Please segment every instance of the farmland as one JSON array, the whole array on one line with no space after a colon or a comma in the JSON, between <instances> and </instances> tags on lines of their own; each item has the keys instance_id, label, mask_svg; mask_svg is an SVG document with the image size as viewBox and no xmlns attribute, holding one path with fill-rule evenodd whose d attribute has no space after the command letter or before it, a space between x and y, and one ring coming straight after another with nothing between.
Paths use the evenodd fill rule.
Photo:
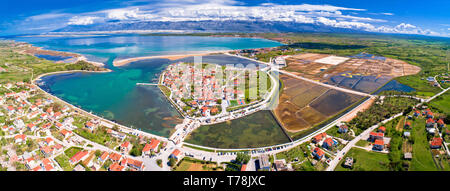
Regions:
<instances>
[{"instance_id":1,"label":"farmland","mask_svg":"<svg viewBox=\"0 0 450 191\"><path fill-rule=\"evenodd\" d=\"M273 111L276 117L287 131L291 133L294 133L311 128L343 110L364 97L358 96L330 89L323 86L317 85L298 79L284 75L280 75L280 79L284 85L279 100L279 104Z\"/></svg>"}]
</instances>

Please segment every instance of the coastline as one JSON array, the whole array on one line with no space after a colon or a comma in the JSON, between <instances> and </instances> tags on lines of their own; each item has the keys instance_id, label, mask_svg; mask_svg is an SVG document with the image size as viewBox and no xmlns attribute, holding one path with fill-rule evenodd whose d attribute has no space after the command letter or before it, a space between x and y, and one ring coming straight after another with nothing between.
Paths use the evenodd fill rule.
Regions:
<instances>
[{"instance_id":1,"label":"coastline","mask_svg":"<svg viewBox=\"0 0 450 191\"><path fill-rule=\"evenodd\" d=\"M183 54L165 55L148 56L136 57L129 58L125 59L121 59L119 60L115 59L113 62L113 66L118 67L126 65L132 62L134 62L142 60L158 58L165 58L171 60L175 60L193 56L203 56L211 54L224 53L231 51L232 50L220 50L218 51L194 51L190 53Z\"/></svg>"},{"instance_id":2,"label":"coastline","mask_svg":"<svg viewBox=\"0 0 450 191\"><path fill-rule=\"evenodd\" d=\"M40 79L40 78L45 76L50 75L65 73L75 73L79 72L96 73L101 73L110 72L111 70L107 69L110 71L85 71L81 70L63 71L54 72L42 74L32 80L31 83L37 87L39 91L43 92L46 95L54 99L67 105L81 114L84 115L97 119L104 122L118 126L122 132L132 134L130 133L138 132L138 133L148 137L153 137L161 140L168 141L169 141L167 137L165 137L153 134L140 130L131 128L104 118L92 113L86 111L65 101L58 97L44 90L38 85L35 82ZM126 131L122 131L124 129Z\"/></svg>"}]
</instances>

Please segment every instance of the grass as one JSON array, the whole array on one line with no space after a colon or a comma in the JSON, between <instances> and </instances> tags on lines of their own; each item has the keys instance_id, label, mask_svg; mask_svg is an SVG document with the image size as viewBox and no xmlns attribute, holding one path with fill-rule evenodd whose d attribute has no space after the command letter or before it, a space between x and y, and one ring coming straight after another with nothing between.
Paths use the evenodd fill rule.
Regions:
<instances>
[{"instance_id":1,"label":"grass","mask_svg":"<svg viewBox=\"0 0 450 191\"><path fill-rule=\"evenodd\" d=\"M59 156L55 157L56 162L62 167L64 171L72 171L73 169L73 168L70 164L69 160L69 156L68 158L65 154L60 154Z\"/></svg>"},{"instance_id":2,"label":"grass","mask_svg":"<svg viewBox=\"0 0 450 191\"><path fill-rule=\"evenodd\" d=\"M427 133L425 129L425 119L421 118L414 118L412 126L412 135L411 135L414 140L413 149L413 158L411 162L411 166L409 170L414 171L433 171L438 170L434 163L432 156L430 152L429 144L427 138Z\"/></svg>"},{"instance_id":3,"label":"grass","mask_svg":"<svg viewBox=\"0 0 450 191\"><path fill-rule=\"evenodd\" d=\"M305 156L304 155L304 150L299 146L297 146L287 151L281 152L276 154L276 159L285 159L287 163L291 162L295 159L297 158L299 162L300 161L304 160Z\"/></svg>"},{"instance_id":4,"label":"grass","mask_svg":"<svg viewBox=\"0 0 450 191\"><path fill-rule=\"evenodd\" d=\"M65 155L69 157L70 158L72 157L77 153L83 150L82 148L78 147L72 147L68 148L68 149L64 151Z\"/></svg>"},{"instance_id":5,"label":"grass","mask_svg":"<svg viewBox=\"0 0 450 191\"><path fill-rule=\"evenodd\" d=\"M344 139L344 140L348 140L349 141L353 139L355 137L352 137L349 133L351 132L349 131L346 133L339 133L338 131L339 127L338 126L334 126L336 127L333 127L326 131L326 132L328 135Z\"/></svg>"},{"instance_id":6,"label":"grass","mask_svg":"<svg viewBox=\"0 0 450 191\"><path fill-rule=\"evenodd\" d=\"M336 168L335 170L338 171L389 171L389 159L387 154L380 153L374 152L369 152L365 150L357 148L352 148L342 159L339 164ZM357 160L355 161L353 165L353 169L350 169L342 167L342 163L345 162L345 157L352 157Z\"/></svg>"},{"instance_id":7,"label":"grass","mask_svg":"<svg viewBox=\"0 0 450 191\"><path fill-rule=\"evenodd\" d=\"M445 113L446 115L450 115L450 93L448 90L447 92L436 98L428 104L432 107L437 110L441 113Z\"/></svg>"}]
</instances>

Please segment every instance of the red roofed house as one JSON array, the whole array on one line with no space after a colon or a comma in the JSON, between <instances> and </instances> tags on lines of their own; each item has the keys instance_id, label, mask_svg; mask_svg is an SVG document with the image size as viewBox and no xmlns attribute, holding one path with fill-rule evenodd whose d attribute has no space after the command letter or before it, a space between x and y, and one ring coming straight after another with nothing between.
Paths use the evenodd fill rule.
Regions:
<instances>
[{"instance_id":1,"label":"red roofed house","mask_svg":"<svg viewBox=\"0 0 450 191\"><path fill-rule=\"evenodd\" d=\"M180 157L181 151L177 149L176 149L169 155L169 158L174 158L178 160L179 155Z\"/></svg>"},{"instance_id":2,"label":"red roofed house","mask_svg":"<svg viewBox=\"0 0 450 191\"><path fill-rule=\"evenodd\" d=\"M312 154L315 158L319 160L323 158L322 157L324 156L324 151L322 150L318 147L317 147L313 149Z\"/></svg>"},{"instance_id":3,"label":"red roofed house","mask_svg":"<svg viewBox=\"0 0 450 191\"><path fill-rule=\"evenodd\" d=\"M26 125L28 126L27 127L29 131L35 131L36 129L36 125L32 124L34 123L30 123Z\"/></svg>"},{"instance_id":4,"label":"red roofed house","mask_svg":"<svg viewBox=\"0 0 450 191\"><path fill-rule=\"evenodd\" d=\"M128 153L128 151L132 148L132 144L128 141L125 142L120 145L120 148L121 152Z\"/></svg>"},{"instance_id":5,"label":"red roofed house","mask_svg":"<svg viewBox=\"0 0 450 191\"><path fill-rule=\"evenodd\" d=\"M54 167L52 166L52 162L47 158L46 158L42 161L41 168L42 166L43 170L48 171L55 171Z\"/></svg>"},{"instance_id":6,"label":"red roofed house","mask_svg":"<svg viewBox=\"0 0 450 191\"><path fill-rule=\"evenodd\" d=\"M385 133L386 132L386 128L384 126L380 126L378 129L378 133L379 132Z\"/></svg>"},{"instance_id":7,"label":"red roofed house","mask_svg":"<svg viewBox=\"0 0 450 191\"><path fill-rule=\"evenodd\" d=\"M404 126L404 128L408 129L411 128L411 122L409 121L407 121Z\"/></svg>"},{"instance_id":8,"label":"red roofed house","mask_svg":"<svg viewBox=\"0 0 450 191\"><path fill-rule=\"evenodd\" d=\"M109 153L108 152L104 152L98 157L98 161L103 162L104 162L108 159Z\"/></svg>"},{"instance_id":9,"label":"red roofed house","mask_svg":"<svg viewBox=\"0 0 450 191\"><path fill-rule=\"evenodd\" d=\"M69 162L73 165L85 159L89 156L88 153L90 152L86 151L79 151L79 152L75 154L72 158L69 159Z\"/></svg>"},{"instance_id":10,"label":"red roofed house","mask_svg":"<svg viewBox=\"0 0 450 191\"><path fill-rule=\"evenodd\" d=\"M150 143L145 145L144 149L143 147L142 154L143 156L147 155L147 156L151 155L151 151L156 152L158 146L160 142L160 141L156 139L152 139Z\"/></svg>"},{"instance_id":11,"label":"red roofed house","mask_svg":"<svg viewBox=\"0 0 450 191\"><path fill-rule=\"evenodd\" d=\"M45 140L46 145L50 146L54 145L54 141L51 137L47 137Z\"/></svg>"},{"instance_id":12,"label":"red roofed house","mask_svg":"<svg viewBox=\"0 0 450 191\"><path fill-rule=\"evenodd\" d=\"M324 132L322 133L321 133L312 138L312 142L315 143L317 143L321 141L321 140L327 136L328 135Z\"/></svg>"},{"instance_id":13,"label":"red roofed house","mask_svg":"<svg viewBox=\"0 0 450 191\"><path fill-rule=\"evenodd\" d=\"M40 150L44 155L46 158L51 156L53 153L53 149L49 146L43 146L45 147L41 147Z\"/></svg>"},{"instance_id":14,"label":"red roofed house","mask_svg":"<svg viewBox=\"0 0 450 191\"><path fill-rule=\"evenodd\" d=\"M369 137L369 139L368 140L372 142L374 142L376 140L380 140L380 139L382 140L384 136L384 134L382 133L370 132Z\"/></svg>"},{"instance_id":15,"label":"red roofed house","mask_svg":"<svg viewBox=\"0 0 450 191\"><path fill-rule=\"evenodd\" d=\"M441 148L443 140L441 140L443 139L439 137L435 137L431 140L430 144L430 148L433 149L437 149Z\"/></svg>"},{"instance_id":16,"label":"red roofed house","mask_svg":"<svg viewBox=\"0 0 450 191\"><path fill-rule=\"evenodd\" d=\"M85 127L90 130L93 131L94 129L95 128L93 123L89 121L87 123L86 121Z\"/></svg>"},{"instance_id":17,"label":"red roofed house","mask_svg":"<svg viewBox=\"0 0 450 191\"><path fill-rule=\"evenodd\" d=\"M440 118L437 122L438 126L440 127L444 127L445 125L444 121L441 119Z\"/></svg>"},{"instance_id":18,"label":"red roofed house","mask_svg":"<svg viewBox=\"0 0 450 191\"><path fill-rule=\"evenodd\" d=\"M57 169L54 169L53 165L52 167L52 162L47 158L45 158L42 162L41 166L43 170L48 171L54 171Z\"/></svg>"},{"instance_id":19,"label":"red roofed house","mask_svg":"<svg viewBox=\"0 0 450 191\"><path fill-rule=\"evenodd\" d=\"M427 119L426 123L426 127L429 128L435 127L434 126L435 121L431 118L430 118L428 119Z\"/></svg>"},{"instance_id":20,"label":"red roofed house","mask_svg":"<svg viewBox=\"0 0 450 191\"><path fill-rule=\"evenodd\" d=\"M113 162L119 162L122 157L123 156L117 153L111 153L109 157Z\"/></svg>"},{"instance_id":21,"label":"red roofed house","mask_svg":"<svg viewBox=\"0 0 450 191\"><path fill-rule=\"evenodd\" d=\"M60 132L64 137L65 138L71 135L72 132L65 129L62 129Z\"/></svg>"},{"instance_id":22,"label":"red roofed house","mask_svg":"<svg viewBox=\"0 0 450 191\"><path fill-rule=\"evenodd\" d=\"M347 133L348 131L348 126L344 124L342 125L340 125L338 129L338 132L341 133Z\"/></svg>"},{"instance_id":23,"label":"red roofed house","mask_svg":"<svg viewBox=\"0 0 450 191\"><path fill-rule=\"evenodd\" d=\"M326 138L323 143L322 146L323 147L327 149L331 149L334 144L334 141L330 138Z\"/></svg>"},{"instance_id":24,"label":"red roofed house","mask_svg":"<svg viewBox=\"0 0 450 191\"><path fill-rule=\"evenodd\" d=\"M375 140L372 150L376 150L381 151L384 149L384 143L383 139L379 140Z\"/></svg>"},{"instance_id":25,"label":"red roofed house","mask_svg":"<svg viewBox=\"0 0 450 191\"><path fill-rule=\"evenodd\" d=\"M17 144L21 144L25 142L26 140L26 135L22 134L18 135L17 135L13 138L15 138L15 143Z\"/></svg>"},{"instance_id":26,"label":"red roofed house","mask_svg":"<svg viewBox=\"0 0 450 191\"><path fill-rule=\"evenodd\" d=\"M124 168L126 168L120 165L116 162L110 165L108 170L111 171L123 171Z\"/></svg>"},{"instance_id":27,"label":"red roofed house","mask_svg":"<svg viewBox=\"0 0 450 191\"><path fill-rule=\"evenodd\" d=\"M58 111L59 112L54 113L54 115L53 115L55 119L60 119L62 117L62 113Z\"/></svg>"},{"instance_id":28,"label":"red roofed house","mask_svg":"<svg viewBox=\"0 0 450 191\"><path fill-rule=\"evenodd\" d=\"M133 160L135 159L128 158L126 162L126 165L131 168L133 168L137 170L142 170L143 166L143 162L138 160Z\"/></svg>"}]
</instances>

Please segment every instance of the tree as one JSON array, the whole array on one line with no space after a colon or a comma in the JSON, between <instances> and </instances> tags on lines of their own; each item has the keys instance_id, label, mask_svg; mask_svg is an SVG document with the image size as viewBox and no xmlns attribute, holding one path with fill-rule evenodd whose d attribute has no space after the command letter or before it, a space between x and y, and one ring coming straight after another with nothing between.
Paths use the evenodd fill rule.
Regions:
<instances>
[{"instance_id":1,"label":"tree","mask_svg":"<svg viewBox=\"0 0 450 191\"><path fill-rule=\"evenodd\" d=\"M243 152L239 152L238 154L237 152L236 162L242 164L246 164L248 163L250 159L250 155L242 153Z\"/></svg>"},{"instance_id":2,"label":"tree","mask_svg":"<svg viewBox=\"0 0 450 191\"><path fill-rule=\"evenodd\" d=\"M172 157L172 158L169 159L169 166L174 167L176 164L177 160L176 159Z\"/></svg>"},{"instance_id":3,"label":"tree","mask_svg":"<svg viewBox=\"0 0 450 191\"><path fill-rule=\"evenodd\" d=\"M162 160L161 159L157 159L156 163L157 163L158 166L162 167Z\"/></svg>"}]
</instances>

